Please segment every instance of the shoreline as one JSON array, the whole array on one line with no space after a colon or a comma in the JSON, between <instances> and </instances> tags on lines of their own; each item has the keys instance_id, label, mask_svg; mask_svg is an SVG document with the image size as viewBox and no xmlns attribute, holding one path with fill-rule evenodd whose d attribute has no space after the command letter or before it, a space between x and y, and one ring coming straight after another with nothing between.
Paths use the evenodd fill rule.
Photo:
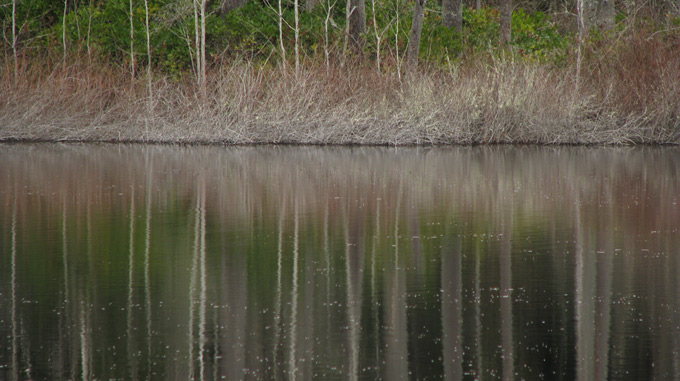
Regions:
<instances>
[{"instance_id":1,"label":"shoreline","mask_svg":"<svg viewBox=\"0 0 680 381\"><path fill-rule=\"evenodd\" d=\"M226 141L208 141L204 140L186 141L150 140L81 140L74 139L66 140L32 139L0 139L0 145L44 144L87 145L139 145L162 146L196 146L255 147L265 146L278 147L330 147L353 148L358 147L393 148L429 148L452 147L571 147L598 148L637 147L664 148L671 148L680 147L680 142L651 142L637 143L633 142L623 143L545 143L523 142L493 142L489 143L483 142L461 143L457 142L443 143L408 143L400 144L378 143L335 143L279 142L241 142L237 143Z\"/></svg>"}]
</instances>

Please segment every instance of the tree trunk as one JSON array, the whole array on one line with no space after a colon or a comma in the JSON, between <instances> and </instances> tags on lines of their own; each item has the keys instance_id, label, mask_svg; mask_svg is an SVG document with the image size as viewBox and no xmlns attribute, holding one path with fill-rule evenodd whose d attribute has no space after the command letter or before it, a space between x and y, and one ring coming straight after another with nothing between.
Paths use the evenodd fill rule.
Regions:
<instances>
[{"instance_id":1,"label":"tree trunk","mask_svg":"<svg viewBox=\"0 0 680 381\"><path fill-rule=\"evenodd\" d=\"M202 62L200 58L200 41L199 14L199 5L198 0L192 0L193 9L194 15L194 36L195 42L194 49L196 68L196 80L198 85L201 86L201 64Z\"/></svg>"},{"instance_id":2,"label":"tree trunk","mask_svg":"<svg viewBox=\"0 0 680 381\"><path fill-rule=\"evenodd\" d=\"M148 80L151 81L151 53L150 32L150 28L149 11L148 0L144 0L145 10L145 28L146 36L147 58L147 72Z\"/></svg>"},{"instance_id":3,"label":"tree trunk","mask_svg":"<svg viewBox=\"0 0 680 381\"><path fill-rule=\"evenodd\" d=\"M62 24L62 31L63 53L63 60L65 64L67 51L66 32L66 19L68 7L68 3L67 0L64 0L64 8ZM13 3L13 34L15 30L15 22L16 0ZM14 45L14 33L13 35L13 47Z\"/></svg>"},{"instance_id":4,"label":"tree trunk","mask_svg":"<svg viewBox=\"0 0 680 381\"><path fill-rule=\"evenodd\" d=\"M296 78L299 74L299 67L300 63L299 54L299 36L300 32L299 11L299 0L294 0L294 6L295 28L295 43L294 47L295 61L295 70Z\"/></svg>"},{"instance_id":5,"label":"tree trunk","mask_svg":"<svg viewBox=\"0 0 680 381\"><path fill-rule=\"evenodd\" d=\"M347 15L349 28L348 29L348 34L351 42L352 48L354 52L360 54L363 48L365 42L362 34L365 33L366 25L365 0L348 0Z\"/></svg>"},{"instance_id":6,"label":"tree trunk","mask_svg":"<svg viewBox=\"0 0 680 381\"><path fill-rule=\"evenodd\" d=\"M16 20L16 16L17 0L13 0L12 5L12 46L14 65L14 81L16 85L18 78L18 65L17 42L17 35ZM65 58L65 52L64 55Z\"/></svg>"},{"instance_id":7,"label":"tree trunk","mask_svg":"<svg viewBox=\"0 0 680 381\"><path fill-rule=\"evenodd\" d=\"M426 0L416 0L415 3L413 19L410 34L407 56L407 64L410 71L417 67L420 42L423 23L425 6Z\"/></svg>"},{"instance_id":8,"label":"tree trunk","mask_svg":"<svg viewBox=\"0 0 680 381\"><path fill-rule=\"evenodd\" d=\"M130 64L130 68L131 76L134 82L135 72L135 61L134 38L134 21L133 14L134 16L133 4L133 0L129 0L129 9L130 15L129 13L130 29L130 55L131 59ZM66 14L66 1L65 3L65 16Z\"/></svg>"},{"instance_id":9,"label":"tree trunk","mask_svg":"<svg viewBox=\"0 0 680 381\"><path fill-rule=\"evenodd\" d=\"M381 57L380 53L381 45L381 34L378 33L378 28L376 18L376 7L375 0L371 0L372 10L372 20L374 33L376 41L376 68L379 75L381 71Z\"/></svg>"},{"instance_id":10,"label":"tree trunk","mask_svg":"<svg viewBox=\"0 0 680 381\"><path fill-rule=\"evenodd\" d=\"M278 20L279 38L281 61L283 66L284 72L286 68L286 52L283 40L283 19L282 0L278 0Z\"/></svg>"},{"instance_id":11,"label":"tree trunk","mask_svg":"<svg viewBox=\"0 0 680 381\"><path fill-rule=\"evenodd\" d=\"M512 0L502 0L501 6L500 25L500 35L499 41L500 47L504 47L510 44L511 38L511 30L512 4Z\"/></svg>"},{"instance_id":12,"label":"tree trunk","mask_svg":"<svg viewBox=\"0 0 680 381\"><path fill-rule=\"evenodd\" d=\"M200 88L202 97L205 98L206 94L206 53L205 49L206 39L206 12L207 0L201 0L200 19L201 17L201 29L200 52L201 69L200 74L201 79L200 82Z\"/></svg>"},{"instance_id":13,"label":"tree trunk","mask_svg":"<svg viewBox=\"0 0 680 381\"><path fill-rule=\"evenodd\" d=\"M152 75L152 57L151 53L150 30L149 11L148 0L144 0L145 8L145 26L146 34L147 56L147 88L148 92L147 109L148 116L151 116L153 105L153 98ZM89 41L88 44L88 57L90 53L89 48ZM89 26L88 28L88 42L89 40ZM147 131L148 129L148 122L147 124Z\"/></svg>"},{"instance_id":14,"label":"tree trunk","mask_svg":"<svg viewBox=\"0 0 680 381\"><path fill-rule=\"evenodd\" d=\"M462 32L462 16L463 4L462 0L443 0L442 3L443 17L442 21L444 26L448 28L454 28L458 33Z\"/></svg>"}]
</instances>

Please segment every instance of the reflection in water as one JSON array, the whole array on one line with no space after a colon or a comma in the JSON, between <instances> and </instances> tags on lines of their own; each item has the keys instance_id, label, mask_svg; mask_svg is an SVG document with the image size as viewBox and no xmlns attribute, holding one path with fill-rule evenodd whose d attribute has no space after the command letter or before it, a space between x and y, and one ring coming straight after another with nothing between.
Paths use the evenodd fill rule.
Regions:
<instances>
[{"instance_id":1,"label":"reflection in water","mask_svg":"<svg viewBox=\"0 0 680 381\"><path fill-rule=\"evenodd\" d=\"M501 352L502 364L502 378L505 380L512 380L515 376L514 370L513 337L512 296L512 268L511 245L510 236L511 234L512 216L506 217L506 213L499 206L500 226L500 235L499 239L500 243L499 257L500 273L500 297L502 350Z\"/></svg>"},{"instance_id":2,"label":"reflection in water","mask_svg":"<svg viewBox=\"0 0 680 381\"><path fill-rule=\"evenodd\" d=\"M135 258L134 253L134 238L135 234L134 227L134 223L136 214L134 201L135 187L133 184L131 190L130 213L129 211L130 219L129 224L130 228L129 267L128 301L126 308L127 308L127 328L126 332L127 338L127 351L132 354L136 353L133 332L133 317L134 295L134 277L135 273L134 268L134 262ZM136 379L138 374L137 358L134 357L130 359L129 369L130 369L129 379ZM68 265L66 259L63 265L66 269Z\"/></svg>"},{"instance_id":3,"label":"reflection in water","mask_svg":"<svg viewBox=\"0 0 680 381\"><path fill-rule=\"evenodd\" d=\"M144 269L145 310L146 328L146 340L147 344L146 351L146 372L145 376L140 378L150 379L152 366L151 362L152 356L151 348L152 348L152 311L151 307L152 303L151 296L150 271L151 235L152 194L153 192L153 166L148 153L145 156L145 170L147 179L145 189L146 198L145 201L145 216L146 220L145 229Z\"/></svg>"},{"instance_id":4,"label":"reflection in water","mask_svg":"<svg viewBox=\"0 0 680 381\"><path fill-rule=\"evenodd\" d=\"M296 345L297 341L297 331L298 323L297 319L298 307L298 274L299 252L299 231L298 208L298 204L296 201L294 210L293 259L292 281L291 294L291 315L289 328L288 330L289 340L288 357L289 355L288 366L288 377L295 380L298 374Z\"/></svg>"},{"instance_id":5,"label":"reflection in water","mask_svg":"<svg viewBox=\"0 0 680 381\"><path fill-rule=\"evenodd\" d=\"M11 357L11 369L10 367L12 381L19 379L19 371L20 373L18 358L18 334L17 311L16 300L17 302L17 270L16 266L17 254L17 237L16 228L17 210L16 189L14 189L14 202L12 206L11 219L11 226L10 249L11 263L10 267L11 275L10 285L11 291Z\"/></svg>"},{"instance_id":6,"label":"reflection in water","mask_svg":"<svg viewBox=\"0 0 680 381\"><path fill-rule=\"evenodd\" d=\"M442 304L441 308L443 335L442 340L445 379L450 380L457 380L463 378L463 356L462 333L462 257L460 239L451 237L451 232L447 231L447 239L442 247L441 258L441 264Z\"/></svg>"},{"instance_id":7,"label":"reflection in water","mask_svg":"<svg viewBox=\"0 0 680 381\"><path fill-rule=\"evenodd\" d=\"M326 379L488 378L637 379L680 377L680 299L676 294L680 283L680 157L676 149L506 148L496 147L417 149L284 147L205 147L42 145L4 145L0 157L0 379L142 379L159 378L200 379Z\"/></svg>"},{"instance_id":8,"label":"reflection in water","mask_svg":"<svg viewBox=\"0 0 680 381\"><path fill-rule=\"evenodd\" d=\"M397 198L394 222L394 231L393 235L394 239L394 253L391 265L391 275L385 288L384 300L388 303L385 319L387 323L385 331L387 352L386 355L386 378L393 380L396 379L406 379L408 372L408 363L407 330L405 272L399 267L400 263L399 241L400 235L400 230L399 232L401 204L403 188L401 183L403 179L400 176L400 185L397 190Z\"/></svg>"},{"instance_id":9,"label":"reflection in water","mask_svg":"<svg viewBox=\"0 0 680 381\"><path fill-rule=\"evenodd\" d=\"M278 246L277 253L277 260L276 269L277 267L276 299L274 311L274 328L275 330L273 352L274 361L274 374L279 376L279 366L280 362L278 357L282 327L281 317L282 313L282 271L283 249L284 215L285 216L286 205L285 198L279 211L278 232L278 237L277 242Z\"/></svg>"},{"instance_id":10,"label":"reflection in water","mask_svg":"<svg viewBox=\"0 0 680 381\"><path fill-rule=\"evenodd\" d=\"M206 253L205 218L206 211L204 202L205 192L205 186L200 180L197 184L196 198L194 212L194 245L191 273L190 290L190 296L189 335L188 339L189 355L187 359L189 366L189 378L204 380L206 371L206 362L204 357L206 348L206 315L207 291L206 268L205 257ZM195 367L196 363L198 364L198 378ZM198 323L194 322L198 316ZM196 327L198 332L195 333Z\"/></svg>"}]
</instances>

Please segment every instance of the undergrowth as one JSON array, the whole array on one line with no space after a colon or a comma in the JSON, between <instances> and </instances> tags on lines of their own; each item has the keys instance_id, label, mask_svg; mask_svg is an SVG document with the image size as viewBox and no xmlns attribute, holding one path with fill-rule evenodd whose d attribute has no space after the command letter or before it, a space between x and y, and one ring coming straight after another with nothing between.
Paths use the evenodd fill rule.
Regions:
<instances>
[{"instance_id":1,"label":"undergrowth","mask_svg":"<svg viewBox=\"0 0 680 381\"><path fill-rule=\"evenodd\" d=\"M348 61L307 58L298 74L275 63L243 58L219 61L208 72L207 96L203 97L191 77L155 74L150 92L145 77L132 78L124 67L80 55L64 57L20 58L16 74L12 60L5 60L0 85L0 140L101 141L248 143L354 144L482 144L499 143L588 144L680 143L680 40L676 37L653 35L653 31L641 30L611 39L604 45L585 48L581 78L577 78L574 53L567 54L560 65L526 57L518 50L498 54L480 53L456 63L423 65L419 71L403 72L398 56L385 53L379 72L373 59Z\"/></svg>"}]
</instances>

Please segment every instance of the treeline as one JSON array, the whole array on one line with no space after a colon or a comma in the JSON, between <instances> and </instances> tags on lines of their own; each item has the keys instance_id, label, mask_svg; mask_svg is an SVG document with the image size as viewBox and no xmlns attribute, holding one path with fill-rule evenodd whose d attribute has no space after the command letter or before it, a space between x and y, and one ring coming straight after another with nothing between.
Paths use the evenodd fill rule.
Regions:
<instances>
[{"instance_id":1,"label":"treeline","mask_svg":"<svg viewBox=\"0 0 680 381\"><path fill-rule=\"evenodd\" d=\"M342 61L370 58L380 67L388 56L390 65L415 65L418 60L433 63L446 63L505 45L512 47L521 55L559 64L572 50L573 44L586 38L601 38L608 33L625 30L636 22L661 30L680 27L680 5L672 0L627 1L599 0L531 0L527 1L497 0L492 1L432 0L166 0L4 0L1 9L4 60L14 60L47 52L53 56L74 54L91 59L110 61L128 69L134 77L146 66L178 76L192 70L200 81L206 68L220 62L241 58L297 66L304 60Z\"/></svg>"},{"instance_id":2,"label":"treeline","mask_svg":"<svg viewBox=\"0 0 680 381\"><path fill-rule=\"evenodd\" d=\"M1 42L0 51L0 140L104 141L342 144L469 144L504 143L585 144L680 143L680 3L674 0L440 0L192 0L0 0Z\"/></svg>"}]
</instances>

